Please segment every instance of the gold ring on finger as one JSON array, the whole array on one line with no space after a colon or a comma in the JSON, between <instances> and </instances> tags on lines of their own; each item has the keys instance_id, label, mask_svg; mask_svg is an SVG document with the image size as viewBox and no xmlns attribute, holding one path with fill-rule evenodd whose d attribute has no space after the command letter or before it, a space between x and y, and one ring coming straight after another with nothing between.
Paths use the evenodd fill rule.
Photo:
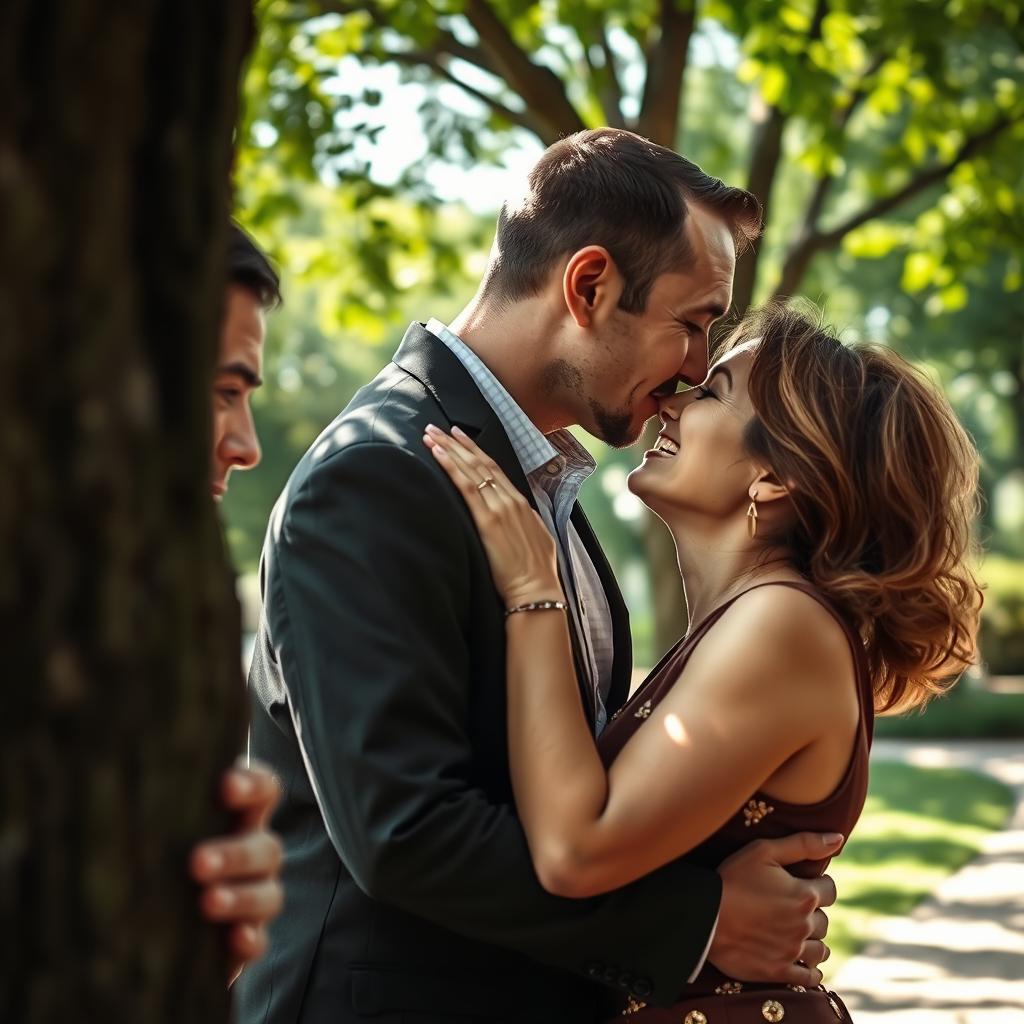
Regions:
<instances>
[{"instance_id":1,"label":"gold ring on finger","mask_svg":"<svg viewBox=\"0 0 1024 1024\"><path fill-rule=\"evenodd\" d=\"M495 482L493 478L489 477L485 477L476 487L477 491L482 491L485 487L490 486L495 486Z\"/></svg>"}]
</instances>

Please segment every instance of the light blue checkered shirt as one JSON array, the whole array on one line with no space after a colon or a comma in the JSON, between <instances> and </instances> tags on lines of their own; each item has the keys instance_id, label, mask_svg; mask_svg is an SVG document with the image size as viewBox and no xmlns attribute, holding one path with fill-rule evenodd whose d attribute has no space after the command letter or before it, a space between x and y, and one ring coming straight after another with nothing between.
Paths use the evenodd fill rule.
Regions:
<instances>
[{"instance_id":1,"label":"light blue checkered shirt","mask_svg":"<svg viewBox=\"0 0 1024 1024\"><path fill-rule=\"evenodd\" d=\"M610 608L598 573L570 518L582 484L594 471L597 463L566 429L547 435L541 433L475 352L438 319L431 319L425 327L448 347L468 372L499 419L522 466L542 518L557 541L559 562L571 612L571 622L583 651L596 706L595 733L600 735L607 721L605 702L610 689L614 651Z\"/></svg>"}]
</instances>

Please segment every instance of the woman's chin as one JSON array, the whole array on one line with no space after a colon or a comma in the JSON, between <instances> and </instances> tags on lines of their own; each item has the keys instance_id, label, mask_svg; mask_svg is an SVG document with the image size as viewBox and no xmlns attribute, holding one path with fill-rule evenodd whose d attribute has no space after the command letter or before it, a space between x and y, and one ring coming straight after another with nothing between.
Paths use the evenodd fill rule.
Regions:
<instances>
[{"instance_id":1,"label":"woman's chin","mask_svg":"<svg viewBox=\"0 0 1024 1024\"><path fill-rule=\"evenodd\" d=\"M627 489L634 495L651 511L660 518L664 519L666 514L671 512L674 505L672 498L674 491L670 481L658 480L661 475L656 467L659 462L668 461L665 457L648 455L641 464L628 474L626 482Z\"/></svg>"},{"instance_id":2,"label":"woman's chin","mask_svg":"<svg viewBox=\"0 0 1024 1024\"><path fill-rule=\"evenodd\" d=\"M647 504L646 498L650 491L650 479L651 475L649 461L645 460L628 474L626 481L627 489Z\"/></svg>"}]
</instances>

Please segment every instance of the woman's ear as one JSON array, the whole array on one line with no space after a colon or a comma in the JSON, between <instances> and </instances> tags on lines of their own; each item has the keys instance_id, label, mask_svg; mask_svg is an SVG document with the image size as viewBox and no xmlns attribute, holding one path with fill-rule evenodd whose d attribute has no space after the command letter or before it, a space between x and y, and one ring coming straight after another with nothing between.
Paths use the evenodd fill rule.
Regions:
<instances>
[{"instance_id":1,"label":"woman's ear","mask_svg":"<svg viewBox=\"0 0 1024 1024\"><path fill-rule=\"evenodd\" d=\"M756 501L760 504L784 499L788 497L790 492L789 487L781 481L771 470L762 467L757 469L757 474L748 487L748 494L753 501L756 492Z\"/></svg>"},{"instance_id":2,"label":"woman's ear","mask_svg":"<svg viewBox=\"0 0 1024 1024\"><path fill-rule=\"evenodd\" d=\"M587 328L598 326L617 309L623 288L622 277L610 253L603 246L591 245L574 252L567 262L563 277L563 296L567 309L578 327Z\"/></svg>"}]
</instances>

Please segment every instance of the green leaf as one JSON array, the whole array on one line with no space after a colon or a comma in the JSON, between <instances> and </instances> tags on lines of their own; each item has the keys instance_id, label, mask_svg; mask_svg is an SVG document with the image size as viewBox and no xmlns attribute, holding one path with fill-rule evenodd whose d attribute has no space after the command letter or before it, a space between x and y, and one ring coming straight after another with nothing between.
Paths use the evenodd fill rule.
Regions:
<instances>
[{"instance_id":1,"label":"green leaf","mask_svg":"<svg viewBox=\"0 0 1024 1024\"><path fill-rule=\"evenodd\" d=\"M961 309L967 305L968 299L968 291L965 285L961 282L956 282L944 288L939 293L939 297L945 311L949 312Z\"/></svg>"},{"instance_id":2,"label":"green leaf","mask_svg":"<svg viewBox=\"0 0 1024 1024\"><path fill-rule=\"evenodd\" d=\"M806 9L802 9L791 5L784 5L779 13L779 19L786 27L797 33L804 33L809 29L811 22L810 15Z\"/></svg>"},{"instance_id":3,"label":"green leaf","mask_svg":"<svg viewBox=\"0 0 1024 1024\"><path fill-rule=\"evenodd\" d=\"M929 79L922 77L915 77L906 82L906 90L918 105L924 105L932 102L936 96L936 90L934 85Z\"/></svg>"},{"instance_id":4,"label":"green leaf","mask_svg":"<svg viewBox=\"0 0 1024 1024\"><path fill-rule=\"evenodd\" d=\"M908 292L913 293L921 291L931 283L938 265L938 261L931 253L921 252L913 252L906 257L901 282L901 287Z\"/></svg>"},{"instance_id":5,"label":"green leaf","mask_svg":"<svg viewBox=\"0 0 1024 1024\"><path fill-rule=\"evenodd\" d=\"M903 134L902 142L905 150L915 164L922 164L928 149L928 143L924 132L918 124L911 122Z\"/></svg>"},{"instance_id":6,"label":"green leaf","mask_svg":"<svg viewBox=\"0 0 1024 1024\"><path fill-rule=\"evenodd\" d=\"M995 82L995 102L1000 109L1009 110L1015 106L1020 96L1020 84L1013 79L1002 77Z\"/></svg>"},{"instance_id":7,"label":"green leaf","mask_svg":"<svg viewBox=\"0 0 1024 1024\"><path fill-rule=\"evenodd\" d=\"M760 85L761 94L766 103L771 106L778 106L787 88L787 74L781 66L772 64L766 67L761 78Z\"/></svg>"},{"instance_id":8,"label":"green leaf","mask_svg":"<svg viewBox=\"0 0 1024 1024\"><path fill-rule=\"evenodd\" d=\"M847 236L844 240L844 249L852 255L861 258L876 259L887 255L906 242L908 235L908 226L883 222L869 222Z\"/></svg>"},{"instance_id":9,"label":"green leaf","mask_svg":"<svg viewBox=\"0 0 1024 1024\"><path fill-rule=\"evenodd\" d=\"M911 70L908 64L901 60L889 60L884 63L878 72L880 82L889 88L898 89L904 86L910 78Z\"/></svg>"},{"instance_id":10,"label":"green leaf","mask_svg":"<svg viewBox=\"0 0 1024 1024\"><path fill-rule=\"evenodd\" d=\"M880 86L872 91L867 100L867 104L870 109L883 117L898 113L901 105L901 96L898 90L889 86Z\"/></svg>"},{"instance_id":11,"label":"green leaf","mask_svg":"<svg viewBox=\"0 0 1024 1024\"><path fill-rule=\"evenodd\" d=\"M1017 259L1012 259L1008 264L1005 273L1003 277L1002 286L1006 292L1014 293L1021 289L1024 284L1024 275L1020 261Z\"/></svg>"},{"instance_id":12,"label":"green leaf","mask_svg":"<svg viewBox=\"0 0 1024 1024\"><path fill-rule=\"evenodd\" d=\"M741 62L736 72L738 80L744 84L748 84L756 80L760 74L762 69L762 65L758 60L748 58Z\"/></svg>"}]
</instances>

